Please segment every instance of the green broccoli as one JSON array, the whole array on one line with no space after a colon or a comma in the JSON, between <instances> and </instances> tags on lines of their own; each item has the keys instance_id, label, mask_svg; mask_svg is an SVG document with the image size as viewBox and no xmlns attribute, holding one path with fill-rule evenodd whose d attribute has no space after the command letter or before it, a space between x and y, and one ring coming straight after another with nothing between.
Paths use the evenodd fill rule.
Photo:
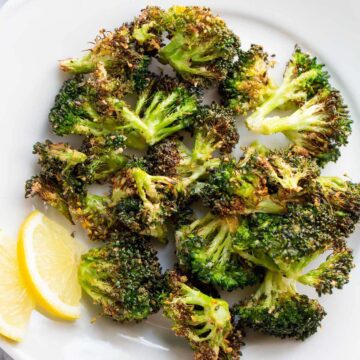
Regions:
<instances>
[{"instance_id":1,"label":"green broccoli","mask_svg":"<svg viewBox=\"0 0 360 360\"><path fill-rule=\"evenodd\" d=\"M258 45L252 45L248 51L240 50L238 59L232 67L225 80L220 83L219 91L226 105L232 109L237 113L246 115L250 111L254 110L258 106L268 99L275 90L276 86L268 74L268 69L273 66L274 61L270 61L267 53L265 53L262 47Z\"/></svg>"},{"instance_id":2,"label":"green broccoli","mask_svg":"<svg viewBox=\"0 0 360 360\"><path fill-rule=\"evenodd\" d=\"M176 212L178 192L176 188L177 182L176 178L149 174L135 163L130 165L116 176L113 180L111 199L117 219L130 229L140 234L154 237L165 242L167 232L166 221L172 214Z\"/></svg>"},{"instance_id":3,"label":"green broccoli","mask_svg":"<svg viewBox=\"0 0 360 360\"><path fill-rule=\"evenodd\" d=\"M151 172L157 174L168 175L179 178L180 186L184 191L187 190L191 194L191 188L198 180L203 178L210 170L219 167L221 160L213 155L217 150L224 156L230 153L238 141L239 137L237 132L232 114L225 108L215 104L199 108L197 118L193 123L194 143L192 149L188 148L179 137L175 137L169 138L155 146L149 148L147 158Z\"/></svg>"},{"instance_id":4,"label":"green broccoli","mask_svg":"<svg viewBox=\"0 0 360 360\"><path fill-rule=\"evenodd\" d=\"M97 90L92 83L82 77L76 78L66 81L55 100L55 104L51 111L49 116L54 132L60 136L71 134L90 136L96 136L125 135L127 139L126 143L131 147L142 149L148 144L152 145L170 135L189 126L191 122L191 117L197 110L197 96L177 82L166 77L160 78L153 77L151 81L149 80L145 89L139 93L135 108L131 109L126 102L110 93L103 94Z\"/></svg>"},{"instance_id":5,"label":"green broccoli","mask_svg":"<svg viewBox=\"0 0 360 360\"><path fill-rule=\"evenodd\" d=\"M86 55L80 58L72 58L60 61L60 67L63 71L78 74L91 73L96 69L99 64L104 65L107 71L119 78L129 78L132 76L140 74L149 66L150 59L146 56L137 51L132 43L132 35L129 26L125 24L111 32L109 31L101 30L95 41L94 46L90 49Z\"/></svg>"},{"instance_id":6,"label":"green broccoli","mask_svg":"<svg viewBox=\"0 0 360 360\"><path fill-rule=\"evenodd\" d=\"M224 216L245 214L254 212L281 213L286 211L286 203L303 191L319 174L319 169L315 162L309 158L301 148L291 147L281 150L271 150L255 142L246 149L241 159L237 162L232 159L225 161L216 169L212 173L202 191L202 195L205 205L211 208L213 212Z\"/></svg>"},{"instance_id":7,"label":"green broccoli","mask_svg":"<svg viewBox=\"0 0 360 360\"><path fill-rule=\"evenodd\" d=\"M156 54L162 45L162 36L164 31L163 27L163 23L164 11L156 6L148 6L141 11L140 15L136 17L133 23L131 23L131 32L132 36L136 41L145 51L147 53L151 55Z\"/></svg>"},{"instance_id":8,"label":"green broccoli","mask_svg":"<svg viewBox=\"0 0 360 360\"><path fill-rule=\"evenodd\" d=\"M251 116L246 119L246 123L249 129L261 133L265 133L263 122L265 117L273 111L282 107L294 104L302 104L316 95L322 90L329 89L328 74L323 68L323 64L318 64L317 59L309 54L302 52L300 48L296 47L291 59L287 65L284 75L282 84L269 96L267 100L260 105Z\"/></svg>"},{"instance_id":9,"label":"green broccoli","mask_svg":"<svg viewBox=\"0 0 360 360\"><path fill-rule=\"evenodd\" d=\"M136 104L133 110L125 101L114 98L107 98L107 102L121 120L124 128L138 134L147 144L152 145L173 134L189 126L198 108L198 100L196 94L178 82L165 76L161 78L155 77L150 81L148 85L138 96Z\"/></svg>"},{"instance_id":10,"label":"green broccoli","mask_svg":"<svg viewBox=\"0 0 360 360\"><path fill-rule=\"evenodd\" d=\"M195 85L205 87L216 81L224 79L239 48L239 39L233 32L228 29L224 21L219 16L214 16L208 8L195 6L173 6L164 13L163 20L163 27L167 34L169 43L159 49L159 58L160 62L171 65L179 76Z\"/></svg>"},{"instance_id":11,"label":"green broccoli","mask_svg":"<svg viewBox=\"0 0 360 360\"><path fill-rule=\"evenodd\" d=\"M291 140L295 144L304 147L310 154L316 158L321 166L325 165L328 161L336 161L340 155L339 148L347 143L347 139L351 132L351 120L347 108L344 104L341 96L339 92L335 90L331 90L326 88L307 101L296 111L290 115L285 117L276 116L263 119L261 125L261 132L265 134L269 134L281 132Z\"/></svg>"},{"instance_id":12,"label":"green broccoli","mask_svg":"<svg viewBox=\"0 0 360 360\"><path fill-rule=\"evenodd\" d=\"M280 273L268 271L262 284L253 296L233 306L231 311L236 320L244 327L250 327L257 331L274 336L282 338L294 338L298 340L303 340L315 333L326 313L319 302L297 292L293 285L286 280Z\"/></svg>"},{"instance_id":13,"label":"green broccoli","mask_svg":"<svg viewBox=\"0 0 360 360\"><path fill-rule=\"evenodd\" d=\"M254 267L250 266L237 255L233 250L233 241L238 225L238 221L236 217L219 218L210 213L188 225L182 226L176 233L176 250L180 266L192 272L202 282L220 286L222 289L230 291L236 288L243 287L254 284L261 279L261 273Z\"/></svg>"},{"instance_id":14,"label":"green broccoli","mask_svg":"<svg viewBox=\"0 0 360 360\"><path fill-rule=\"evenodd\" d=\"M169 292L163 301L164 309L164 315L173 321L174 324L172 328L177 336L186 338L194 351L194 358L201 360L213 360L222 359L235 360L240 358L241 333L233 327L228 305L224 300L213 298L186 283L188 278L172 271L167 274Z\"/></svg>"},{"instance_id":15,"label":"green broccoli","mask_svg":"<svg viewBox=\"0 0 360 360\"><path fill-rule=\"evenodd\" d=\"M135 235L127 234L112 234L109 239L109 243L99 248L92 248L86 254L82 255L81 263L79 267L79 281L82 288L91 298L97 304L101 306L102 314L110 317L116 321L122 322L141 321L160 309L161 300L164 284L160 266L156 254L146 240Z\"/></svg>"}]
</instances>

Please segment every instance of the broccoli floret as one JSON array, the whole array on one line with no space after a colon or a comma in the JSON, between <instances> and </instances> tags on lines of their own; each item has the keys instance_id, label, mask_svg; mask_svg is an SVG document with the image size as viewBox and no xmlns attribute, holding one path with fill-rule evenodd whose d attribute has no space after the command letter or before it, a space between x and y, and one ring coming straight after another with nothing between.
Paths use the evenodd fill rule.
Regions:
<instances>
[{"instance_id":1,"label":"broccoli floret","mask_svg":"<svg viewBox=\"0 0 360 360\"><path fill-rule=\"evenodd\" d=\"M318 268L311 270L297 279L300 283L314 287L320 296L327 293L331 294L334 288L340 289L349 282L349 276L350 272L354 266L352 251L345 248L346 249L341 249L328 256L325 262L321 263Z\"/></svg>"},{"instance_id":2,"label":"broccoli floret","mask_svg":"<svg viewBox=\"0 0 360 360\"><path fill-rule=\"evenodd\" d=\"M149 65L149 58L136 50L131 42L132 38L131 32L128 25L125 24L112 32L102 29L95 40L94 46L90 49L86 55L81 58L72 58L64 60L60 62L60 67L63 71L75 74L81 74L93 72L99 64L103 64L111 74L121 78L128 78L137 72L141 72Z\"/></svg>"},{"instance_id":3,"label":"broccoli floret","mask_svg":"<svg viewBox=\"0 0 360 360\"><path fill-rule=\"evenodd\" d=\"M224 162L216 169L212 173L202 191L205 205L211 208L213 212L222 215L237 215L255 212L278 213L286 211L286 203L305 188L319 175L319 170L315 162L308 157L306 153L299 148L289 147L283 150L270 150L257 143L247 147L241 159L237 162L233 159Z\"/></svg>"},{"instance_id":4,"label":"broccoli floret","mask_svg":"<svg viewBox=\"0 0 360 360\"><path fill-rule=\"evenodd\" d=\"M139 95L134 110L125 102L121 100L108 97L107 101L118 116L123 121L123 127L140 135L148 145L152 145L173 134L189 126L198 108L198 100L196 94L178 82L166 76L161 78L154 77L147 87Z\"/></svg>"},{"instance_id":5,"label":"broccoli floret","mask_svg":"<svg viewBox=\"0 0 360 360\"><path fill-rule=\"evenodd\" d=\"M323 69L323 65L318 63L316 58L308 54L303 52L297 47L294 52L291 59L287 65L281 85L269 96L267 100L260 105L251 116L246 119L246 123L249 129L258 132L266 134L266 127L264 124L264 118L273 111L279 108L295 104L302 104L316 95L322 90L329 88L328 73Z\"/></svg>"},{"instance_id":6,"label":"broccoli floret","mask_svg":"<svg viewBox=\"0 0 360 360\"><path fill-rule=\"evenodd\" d=\"M290 279L297 280L301 278L304 268L325 252L330 251L334 252L333 259L338 259L337 253L346 247L343 241L348 234L339 224L344 221L344 214L339 215L327 204L309 204L296 204L288 205L288 212L282 215L266 214L254 214L243 220L237 231L234 241L234 251L247 260L257 265L264 267L273 272L279 272ZM324 274L327 265L328 265L326 277L330 278L331 271L334 278L340 278L339 269L343 271L342 277L347 278L352 266L334 266L331 260L319 267ZM329 282L324 288L329 293L329 286L335 287L339 285L342 286L341 282ZM316 285L319 292L320 286Z\"/></svg>"},{"instance_id":7,"label":"broccoli floret","mask_svg":"<svg viewBox=\"0 0 360 360\"><path fill-rule=\"evenodd\" d=\"M163 27L167 34L169 43L159 49L159 59L162 63L171 65L179 76L195 85L206 86L210 85L212 82L224 79L233 59L237 53L239 46L239 40L237 36L228 29L224 21L219 16L214 16L208 8L193 6L173 6L165 12L163 19Z\"/></svg>"},{"instance_id":8,"label":"broccoli floret","mask_svg":"<svg viewBox=\"0 0 360 360\"><path fill-rule=\"evenodd\" d=\"M352 223L358 223L360 216L360 184L345 180L339 177L331 176L321 176L316 179L317 190L316 188L315 193L326 202L330 204L334 211L336 211L339 216L343 216L344 220L343 224L345 225L345 218L350 215ZM353 229L350 225L348 228L348 234L352 233Z\"/></svg>"},{"instance_id":9,"label":"broccoli floret","mask_svg":"<svg viewBox=\"0 0 360 360\"><path fill-rule=\"evenodd\" d=\"M57 177L59 181L66 181L74 187L77 181L79 186L84 186L85 183L101 182L113 175L125 166L127 162L127 157L122 154L124 147L124 137L115 135L102 138L89 138L85 140L80 151L71 148L69 144L63 143L53 143L48 140L44 143L36 143L34 146L34 153L39 155L39 163L41 166L42 172L46 172L50 177L50 174Z\"/></svg>"},{"instance_id":10,"label":"broccoli floret","mask_svg":"<svg viewBox=\"0 0 360 360\"><path fill-rule=\"evenodd\" d=\"M156 54L162 45L162 36L164 31L163 24L164 11L156 6L148 6L142 10L139 16L137 16L132 24L132 36L145 51L151 55Z\"/></svg>"},{"instance_id":11,"label":"broccoli floret","mask_svg":"<svg viewBox=\"0 0 360 360\"><path fill-rule=\"evenodd\" d=\"M129 167L121 172L118 176L113 179L111 198L116 216L121 222L132 230L141 234L151 236L163 241L165 240L167 231L165 222L176 210L177 205L176 201L178 194L176 187L177 182L175 178L163 176L151 175L139 167Z\"/></svg>"},{"instance_id":12,"label":"broccoli floret","mask_svg":"<svg viewBox=\"0 0 360 360\"><path fill-rule=\"evenodd\" d=\"M172 328L177 336L185 337L189 342L194 352L194 358L201 360L231 359L234 360L240 358L241 333L233 327L228 305L224 300L213 298L203 293L194 287L187 284L187 278L174 271L170 271L167 275L169 289L169 293L164 300L164 315L173 321L174 324Z\"/></svg>"},{"instance_id":13,"label":"broccoli floret","mask_svg":"<svg viewBox=\"0 0 360 360\"><path fill-rule=\"evenodd\" d=\"M71 215L67 201L63 194L63 190L57 179L53 177L49 177L44 174L40 174L32 177L32 178L26 181L25 188L25 198L28 198L37 196L41 199L47 204L56 209L63 215L71 222L73 223L72 215Z\"/></svg>"},{"instance_id":14,"label":"broccoli floret","mask_svg":"<svg viewBox=\"0 0 360 360\"><path fill-rule=\"evenodd\" d=\"M230 291L236 288L255 284L261 278L261 274L254 267L250 266L237 255L233 251L233 238L238 225L237 217L219 218L209 213L207 215L195 221L188 225L182 226L176 233L176 250L180 265L195 274L197 278L205 283L209 283L220 286L222 289Z\"/></svg>"},{"instance_id":15,"label":"broccoli floret","mask_svg":"<svg viewBox=\"0 0 360 360\"><path fill-rule=\"evenodd\" d=\"M103 109L104 105L102 101L101 95L91 83L81 76L78 76L65 82L55 99L55 103L49 114L49 119L52 125L53 131L58 135L62 136L71 134L100 137L107 136L111 136L115 134L122 135L126 134L127 139L126 143L131 147L142 149L146 146L143 139L132 131L128 131L117 117L110 114L108 109Z\"/></svg>"},{"instance_id":16,"label":"broccoli floret","mask_svg":"<svg viewBox=\"0 0 360 360\"><path fill-rule=\"evenodd\" d=\"M317 159L319 164L323 166L330 161L336 161L340 155L339 148L347 143L347 139L351 132L351 120L347 108L344 104L340 94L337 90L324 89L305 103L296 111L290 115L285 117L274 117L266 118L262 121L261 128L261 133L268 134L282 132L294 143L305 148L313 156Z\"/></svg>"},{"instance_id":17,"label":"broccoli floret","mask_svg":"<svg viewBox=\"0 0 360 360\"><path fill-rule=\"evenodd\" d=\"M225 80L220 83L219 91L224 101L226 106L228 106L236 112L245 115L263 103L274 91L276 87L274 83L268 74L268 69L274 65L274 61L269 60L268 55L261 46L252 44L248 51L239 50L239 57L232 67Z\"/></svg>"},{"instance_id":18,"label":"broccoli floret","mask_svg":"<svg viewBox=\"0 0 360 360\"><path fill-rule=\"evenodd\" d=\"M156 251L152 249L145 239L131 234L114 234L108 239L110 243L98 248L92 248L86 254L82 255L81 263L79 267L79 281L83 290L90 296L94 303L100 305L102 314L110 317L116 321L122 322L141 321L160 309L161 295L164 289L164 284L160 266L156 255Z\"/></svg>"},{"instance_id":19,"label":"broccoli floret","mask_svg":"<svg viewBox=\"0 0 360 360\"><path fill-rule=\"evenodd\" d=\"M280 273L268 271L266 275L263 283L254 295L234 306L231 311L236 320L245 327L249 327L266 334L282 338L294 338L298 340L303 340L315 333L326 313L318 301L311 299L304 295L299 295L293 285L286 280Z\"/></svg>"},{"instance_id":20,"label":"broccoli floret","mask_svg":"<svg viewBox=\"0 0 360 360\"><path fill-rule=\"evenodd\" d=\"M196 181L204 177L210 170L215 168L220 165L220 159L213 156L216 151L225 156L230 153L238 141L239 136L236 130L232 113L223 107L213 104L210 106L202 107L197 114L197 118L193 126L194 137L195 139L192 149L188 148L179 137L175 137L169 138L153 147L149 148L147 158L150 165L150 171L156 174L169 175L180 178L180 186L191 194L190 186L194 185Z\"/></svg>"}]
</instances>

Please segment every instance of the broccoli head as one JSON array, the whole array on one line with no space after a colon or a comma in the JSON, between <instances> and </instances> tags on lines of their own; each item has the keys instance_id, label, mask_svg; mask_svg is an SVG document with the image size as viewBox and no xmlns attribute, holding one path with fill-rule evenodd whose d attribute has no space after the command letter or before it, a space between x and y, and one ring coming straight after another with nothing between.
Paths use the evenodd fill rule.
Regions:
<instances>
[{"instance_id":1,"label":"broccoli head","mask_svg":"<svg viewBox=\"0 0 360 360\"><path fill-rule=\"evenodd\" d=\"M177 205L176 201L178 194L176 187L177 182L175 178L148 174L146 171L139 167L128 167L121 172L113 180L111 198L115 213L119 221L133 231L146 235L154 237L164 241L166 237L166 221L176 210Z\"/></svg>"},{"instance_id":2,"label":"broccoli head","mask_svg":"<svg viewBox=\"0 0 360 360\"><path fill-rule=\"evenodd\" d=\"M360 215L360 184L349 181L339 177L331 176L321 176L316 179L315 189L314 191L324 202L328 203L339 216L343 216L343 225L349 224L348 233L349 234L353 231L353 227L351 227L351 221L354 225L359 221ZM350 223L345 221L346 217L350 217L351 219Z\"/></svg>"},{"instance_id":3,"label":"broccoli head","mask_svg":"<svg viewBox=\"0 0 360 360\"><path fill-rule=\"evenodd\" d=\"M322 254L331 251L333 255L315 271L311 273L314 277L318 274L318 283L313 282L317 290L323 289L330 293L329 287L340 287L347 282L351 268L349 264L351 253L346 248L345 239L348 234L339 224L344 221L343 216L338 214L327 204L308 204L294 204L288 205L288 212L282 215L270 214L253 214L244 219L238 228L234 241L234 249L240 256L254 264L261 266L271 271L280 273L289 279L302 282L302 274L304 269ZM347 262L340 259L338 254L345 253L347 254ZM328 281L331 276L335 279L342 277L343 281ZM306 284L311 285L310 280Z\"/></svg>"},{"instance_id":4,"label":"broccoli head","mask_svg":"<svg viewBox=\"0 0 360 360\"><path fill-rule=\"evenodd\" d=\"M109 105L121 120L123 128L137 134L149 145L152 145L177 132L188 127L192 123L192 118L198 110L198 99L196 93L175 80L165 76L161 78L154 76L142 92L139 93L135 107L132 109L126 102L119 99L110 97L106 100Z\"/></svg>"},{"instance_id":5,"label":"broccoli head","mask_svg":"<svg viewBox=\"0 0 360 360\"><path fill-rule=\"evenodd\" d=\"M137 51L132 43L132 36L130 27L126 23L112 32L102 29L96 38L93 47L88 51L86 55L80 58L72 58L60 61L60 67L63 71L78 74L91 73L96 69L99 64L103 64L108 72L119 78L129 78L138 72L141 74L148 66L150 60L147 56Z\"/></svg>"},{"instance_id":6,"label":"broccoli head","mask_svg":"<svg viewBox=\"0 0 360 360\"><path fill-rule=\"evenodd\" d=\"M145 239L132 234L112 234L109 239L109 243L101 247L90 249L86 254L82 255L81 263L79 267L79 281L83 290L90 296L94 303L100 305L102 314L110 317L116 321L123 322L141 321L160 309L161 300L164 284L160 266L155 252Z\"/></svg>"},{"instance_id":7,"label":"broccoli head","mask_svg":"<svg viewBox=\"0 0 360 360\"><path fill-rule=\"evenodd\" d=\"M163 23L164 11L156 6L148 6L142 10L139 16L137 16L131 26L132 37L136 40L140 47L144 49L146 53L151 55L156 54L162 45L162 38L164 30Z\"/></svg>"},{"instance_id":8,"label":"broccoli head","mask_svg":"<svg viewBox=\"0 0 360 360\"><path fill-rule=\"evenodd\" d=\"M230 359L235 360L240 358L241 333L233 327L228 305L224 300L213 298L203 293L196 288L187 284L187 278L174 271L170 271L167 275L169 291L163 302L164 308L164 315L173 321L173 329L176 335L186 338L189 342L194 351L194 359L205 360Z\"/></svg>"},{"instance_id":9,"label":"broccoli head","mask_svg":"<svg viewBox=\"0 0 360 360\"><path fill-rule=\"evenodd\" d=\"M159 49L159 60L165 64L170 64L179 76L195 85L207 86L216 81L224 79L239 48L239 39L233 32L228 29L224 21L220 17L213 15L209 8L194 6L173 6L165 12L163 19L163 27L168 35L169 43Z\"/></svg>"},{"instance_id":10,"label":"broccoli head","mask_svg":"<svg viewBox=\"0 0 360 360\"><path fill-rule=\"evenodd\" d=\"M243 155L237 163L233 158L224 162L212 172L202 191L205 204L211 208L213 212L222 215L237 215L255 212L278 213L286 211L286 203L303 191L319 173L317 165L301 148L291 147L281 150L271 150L255 142L245 150Z\"/></svg>"},{"instance_id":11,"label":"broccoli head","mask_svg":"<svg viewBox=\"0 0 360 360\"><path fill-rule=\"evenodd\" d=\"M220 218L208 213L207 215L195 221L188 225L182 226L176 233L176 250L180 265L187 270L190 270L202 282L220 286L222 289L230 291L237 288L255 284L261 277L261 273L254 266L250 266L233 251L233 239L238 226L238 221L236 217Z\"/></svg>"},{"instance_id":12,"label":"broccoli head","mask_svg":"<svg viewBox=\"0 0 360 360\"><path fill-rule=\"evenodd\" d=\"M279 87L257 108L253 114L246 119L246 124L251 130L265 134L263 123L265 117L273 111L277 109L295 104L302 104L316 95L321 90L329 88L328 73L323 69L324 65L318 63L316 58L302 51L297 46L285 70L283 80Z\"/></svg>"},{"instance_id":13,"label":"broccoli head","mask_svg":"<svg viewBox=\"0 0 360 360\"><path fill-rule=\"evenodd\" d=\"M202 107L197 114L197 118L192 126L195 140L192 148L187 147L181 140L179 136L169 138L153 147L149 148L147 158L150 165L150 171L156 174L169 175L179 178L180 183L179 187L191 194L194 186L196 185L197 181L203 178L213 169L220 165L221 160L213 155L217 151L226 156L230 153L238 141L239 137L234 122L232 114L226 109L213 103L211 106Z\"/></svg>"},{"instance_id":14,"label":"broccoli head","mask_svg":"<svg viewBox=\"0 0 360 360\"><path fill-rule=\"evenodd\" d=\"M294 338L298 340L303 340L315 333L326 313L317 300L311 299L304 295L300 295L287 280L279 273L268 271L262 284L254 295L233 306L231 311L236 320L245 327L249 327L266 334L282 338Z\"/></svg>"},{"instance_id":15,"label":"broccoli head","mask_svg":"<svg viewBox=\"0 0 360 360\"><path fill-rule=\"evenodd\" d=\"M248 51L239 50L239 57L232 67L227 76L220 84L219 91L224 101L224 103L237 113L246 115L250 111L254 110L258 106L262 104L275 90L275 85L268 74L268 69L272 67L275 62L270 60L268 55L261 46L252 44Z\"/></svg>"}]
</instances>

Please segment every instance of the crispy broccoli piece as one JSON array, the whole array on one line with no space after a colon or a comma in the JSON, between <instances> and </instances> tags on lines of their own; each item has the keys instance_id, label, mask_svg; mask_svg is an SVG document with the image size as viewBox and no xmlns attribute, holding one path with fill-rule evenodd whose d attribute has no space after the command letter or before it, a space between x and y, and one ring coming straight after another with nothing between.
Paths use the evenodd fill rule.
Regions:
<instances>
[{"instance_id":1,"label":"crispy broccoli piece","mask_svg":"<svg viewBox=\"0 0 360 360\"><path fill-rule=\"evenodd\" d=\"M36 143L34 146L34 153L38 155L42 171L57 177L59 181L67 181L75 186L76 181L81 187L86 183L100 182L109 178L125 166L128 158L122 154L124 147L124 137L114 135L102 138L89 138L85 140L80 151L71 148L69 144L63 143L53 143L48 140L44 143Z\"/></svg>"},{"instance_id":2,"label":"crispy broccoli piece","mask_svg":"<svg viewBox=\"0 0 360 360\"><path fill-rule=\"evenodd\" d=\"M72 58L60 61L60 67L63 71L75 74L81 74L93 72L99 64L102 64L111 74L120 78L128 78L143 73L144 69L147 69L150 59L136 50L133 45L131 32L129 26L125 24L111 32L102 29L95 40L94 46L90 49L86 55L81 58Z\"/></svg>"},{"instance_id":3,"label":"crispy broccoli piece","mask_svg":"<svg viewBox=\"0 0 360 360\"><path fill-rule=\"evenodd\" d=\"M320 296L327 293L331 294L334 288L341 289L349 280L349 274L354 266L353 258L351 250L347 249L340 249L327 257L326 261L320 264L318 268L311 270L297 279L300 283L314 287Z\"/></svg>"},{"instance_id":4,"label":"crispy broccoli piece","mask_svg":"<svg viewBox=\"0 0 360 360\"><path fill-rule=\"evenodd\" d=\"M338 214L327 204L296 204L288 205L288 212L282 215L266 214L254 214L243 220L237 231L234 241L234 251L246 260L275 272L279 272L289 279L300 281L303 269L322 254L328 251L333 251L332 260L321 265L318 271L313 273L325 273L325 268L328 264L327 275L318 281L325 281L326 285L317 284L317 291L323 290L329 292L329 287L336 287L345 283L327 281L332 275L335 279L340 277L339 271L342 271L343 279L348 278L351 267L348 263L338 261L338 253L346 249L344 240L350 231L339 225L343 222L347 223L349 219L344 220L345 214ZM333 266L337 260L339 266ZM346 250L349 254L349 260L352 254ZM355 225L352 221L351 228Z\"/></svg>"},{"instance_id":5,"label":"crispy broccoli piece","mask_svg":"<svg viewBox=\"0 0 360 360\"><path fill-rule=\"evenodd\" d=\"M144 48L145 52L151 54L151 55L156 54L162 45L162 36L164 31L163 24L164 11L156 6L148 6L142 10L139 16L135 18L134 22L132 24L132 36L142 48Z\"/></svg>"},{"instance_id":6,"label":"crispy broccoli piece","mask_svg":"<svg viewBox=\"0 0 360 360\"><path fill-rule=\"evenodd\" d=\"M107 101L114 110L118 116L123 121L124 127L137 133L142 137L147 144L152 145L173 134L189 126L198 108L198 100L196 94L178 82L165 76L161 78L154 77L147 87L139 95L134 109L131 109L127 103L118 99L108 98Z\"/></svg>"},{"instance_id":7,"label":"crispy broccoli piece","mask_svg":"<svg viewBox=\"0 0 360 360\"><path fill-rule=\"evenodd\" d=\"M336 161L340 155L339 148L347 143L347 139L351 132L351 120L347 108L344 104L340 94L337 90L324 89L305 103L296 111L290 115L285 117L281 117L277 116L263 119L261 126L261 132L267 134L282 132L294 143L305 148L313 156L317 159L319 164L323 166L330 161Z\"/></svg>"},{"instance_id":8,"label":"crispy broccoli piece","mask_svg":"<svg viewBox=\"0 0 360 360\"><path fill-rule=\"evenodd\" d=\"M272 67L275 62L270 60L268 55L261 46L252 44L248 51L239 50L239 57L232 67L225 80L220 83L219 91L226 105L232 109L237 113L245 115L263 103L274 91L276 87L274 83L268 74L268 69Z\"/></svg>"},{"instance_id":9,"label":"crispy broccoli piece","mask_svg":"<svg viewBox=\"0 0 360 360\"><path fill-rule=\"evenodd\" d=\"M278 213L286 211L286 203L305 188L319 175L319 170L315 162L309 158L301 148L289 147L283 150L271 150L255 142L246 149L241 159L237 162L232 159L225 161L216 169L212 173L202 191L202 195L205 203L215 213L222 215L237 215L255 212Z\"/></svg>"},{"instance_id":10,"label":"crispy broccoli piece","mask_svg":"<svg viewBox=\"0 0 360 360\"><path fill-rule=\"evenodd\" d=\"M124 101L110 93L104 96L88 81L81 76L73 79L66 81L55 100L55 105L50 112L49 118L55 133L61 136L69 134L74 134L90 136L108 136L116 134L125 135L127 139L127 145L134 148L143 149L146 144L152 145L168 136L189 126L192 120L191 116L197 111L198 103L197 96L179 83L166 77L160 78L153 77L144 90L139 93L136 105L133 109Z\"/></svg>"},{"instance_id":11,"label":"crispy broccoli piece","mask_svg":"<svg viewBox=\"0 0 360 360\"><path fill-rule=\"evenodd\" d=\"M109 113L109 109L103 110L104 104L102 103L100 94L93 85L82 76L78 76L65 82L55 99L55 103L49 114L49 119L52 125L53 131L58 135L62 136L70 134L101 137L105 136L120 135L126 135L127 139L126 143L131 147L139 149L143 149L145 145L144 141L139 135L127 130L121 122L116 117Z\"/></svg>"},{"instance_id":12,"label":"crispy broccoli piece","mask_svg":"<svg viewBox=\"0 0 360 360\"><path fill-rule=\"evenodd\" d=\"M125 169L113 180L111 197L115 213L120 222L121 222L130 229L143 235L151 236L163 241L165 240L167 231L165 222L176 210L177 205L176 201L178 194L176 187L177 182L175 178L148 174L145 170L139 167L130 167Z\"/></svg>"},{"instance_id":13,"label":"crispy broccoli piece","mask_svg":"<svg viewBox=\"0 0 360 360\"><path fill-rule=\"evenodd\" d=\"M305 295L300 295L295 289L293 284L289 283L280 273L268 271L262 284L255 294L236 305L231 310L232 314L239 323L246 327L250 327L263 333L282 338L294 338L298 340L303 340L315 333L326 313L317 300L310 299Z\"/></svg>"},{"instance_id":14,"label":"crispy broccoli piece","mask_svg":"<svg viewBox=\"0 0 360 360\"><path fill-rule=\"evenodd\" d=\"M351 217L351 222L356 223L359 221L360 215L360 184L345 180L339 177L331 176L321 176L315 180L317 188L314 192L321 198L330 205L337 214L344 217L343 225L345 222L345 217L347 216ZM350 232L348 234L352 232L353 228L349 227L348 228Z\"/></svg>"},{"instance_id":15,"label":"crispy broccoli piece","mask_svg":"<svg viewBox=\"0 0 360 360\"><path fill-rule=\"evenodd\" d=\"M213 156L217 150L223 155L229 154L237 143L239 138L234 122L232 114L225 108L215 104L201 108L198 113L197 118L193 125L195 142L192 149L188 148L179 137L175 137L169 138L153 147L149 148L147 158L150 165L150 171L156 174L169 175L179 178L183 189L187 189L197 181L206 175L210 169L213 169L220 165L220 159Z\"/></svg>"},{"instance_id":16,"label":"crispy broccoli piece","mask_svg":"<svg viewBox=\"0 0 360 360\"><path fill-rule=\"evenodd\" d=\"M328 74L323 68L323 64L318 64L317 59L309 54L302 52L300 48L296 47L295 51L285 70L282 84L269 96L267 100L260 105L253 114L246 119L246 123L249 129L261 133L267 134L264 122L264 118L273 111L279 108L295 104L302 104L316 95L322 90L329 89Z\"/></svg>"},{"instance_id":17,"label":"crispy broccoli piece","mask_svg":"<svg viewBox=\"0 0 360 360\"><path fill-rule=\"evenodd\" d=\"M102 314L110 317L116 321L123 322L141 321L160 309L161 295L164 289L164 284L160 266L156 254L146 240L136 235L126 234L113 234L109 239L110 243L98 248L92 248L86 254L82 255L81 263L79 267L79 281L83 289L95 303L101 306Z\"/></svg>"},{"instance_id":18,"label":"crispy broccoli piece","mask_svg":"<svg viewBox=\"0 0 360 360\"><path fill-rule=\"evenodd\" d=\"M255 284L261 277L261 273L257 271L254 267L249 265L233 252L233 238L238 225L237 217L219 218L210 213L188 225L182 226L176 233L176 250L178 257L180 266L194 273L202 282L220 286L222 289L230 291L237 288Z\"/></svg>"},{"instance_id":19,"label":"crispy broccoli piece","mask_svg":"<svg viewBox=\"0 0 360 360\"><path fill-rule=\"evenodd\" d=\"M168 35L169 43L159 49L159 59L162 63L171 65L179 76L195 85L199 85L205 87L216 81L224 79L239 48L239 40L237 36L228 29L224 21L219 16L214 16L208 8L193 6L173 6L165 12L163 19L163 27Z\"/></svg>"},{"instance_id":20,"label":"crispy broccoli piece","mask_svg":"<svg viewBox=\"0 0 360 360\"><path fill-rule=\"evenodd\" d=\"M187 278L174 271L170 271L167 275L169 289L169 293L164 300L164 315L174 322L173 329L176 335L186 338L194 351L194 358L199 360L236 359L240 359L241 333L233 327L228 305L224 300L213 298L203 293L194 287L187 284Z\"/></svg>"},{"instance_id":21,"label":"crispy broccoli piece","mask_svg":"<svg viewBox=\"0 0 360 360\"><path fill-rule=\"evenodd\" d=\"M47 204L56 209L63 215L71 222L73 223L73 221L66 198L63 193L63 189L55 177L50 177L43 173L32 177L32 178L26 181L25 188L25 198L28 198L37 196L41 199Z\"/></svg>"}]
</instances>

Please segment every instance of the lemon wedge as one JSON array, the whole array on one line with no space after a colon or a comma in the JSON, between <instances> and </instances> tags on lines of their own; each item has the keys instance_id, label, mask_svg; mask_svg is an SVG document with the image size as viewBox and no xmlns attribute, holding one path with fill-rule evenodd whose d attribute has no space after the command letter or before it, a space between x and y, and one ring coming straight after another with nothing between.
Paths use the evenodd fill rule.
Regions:
<instances>
[{"instance_id":1,"label":"lemon wedge","mask_svg":"<svg viewBox=\"0 0 360 360\"><path fill-rule=\"evenodd\" d=\"M20 272L17 256L17 245L16 241L5 236L1 231L0 234L0 319L0 334L14 341L21 341L23 337L34 306L34 301L26 288Z\"/></svg>"},{"instance_id":2,"label":"lemon wedge","mask_svg":"<svg viewBox=\"0 0 360 360\"><path fill-rule=\"evenodd\" d=\"M74 239L67 230L38 211L33 211L25 220L20 229L18 245L18 256L20 267L27 285L34 297L37 304L51 314L62 319L71 320L77 319L80 315L80 307L81 289L79 284L77 275L80 258L79 247Z\"/></svg>"}]
</instances>

